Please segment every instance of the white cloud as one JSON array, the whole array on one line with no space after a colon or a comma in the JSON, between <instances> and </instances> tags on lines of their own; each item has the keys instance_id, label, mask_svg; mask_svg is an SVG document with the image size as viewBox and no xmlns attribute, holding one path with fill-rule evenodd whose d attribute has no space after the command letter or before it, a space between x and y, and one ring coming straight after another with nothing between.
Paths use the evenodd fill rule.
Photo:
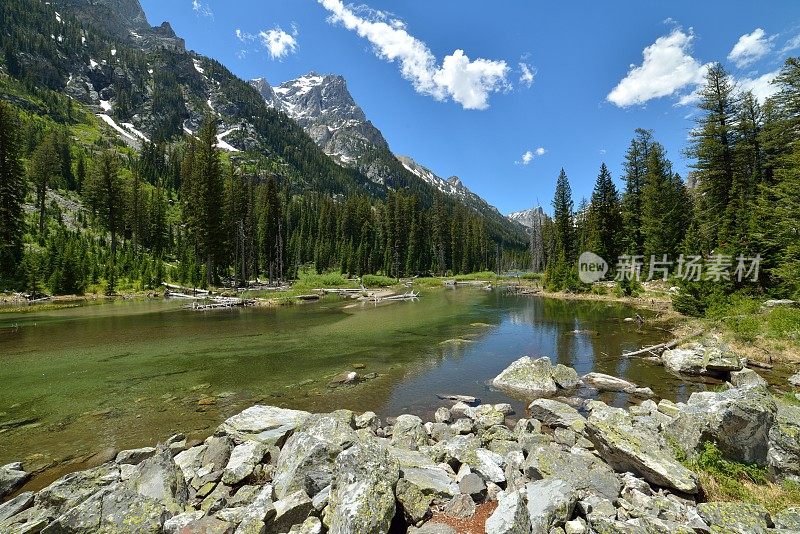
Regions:
<instances>
[{"instance_id":1,"label":"white cloud","mask_svg":"<svg viewBox=\"0 0 800 534\"><path fill-rule=\"evenodd\" d=\"M764 74L756 78L745 78L738 80L736 87L739 92L751 91L759 102L762 103L769 97L775 94L778 90L777 86L771 83L780 73L780 69Z\"/></svg>"},{"instance_id":2,"label":"white cloud","mask_svg":"<svg viewBox=\"0 0 800 534\"><path fill-rule=\"evenodd\" d=\"M786 53L800 48L800 33L788 40L780 51L781 56Z\"/></svg>"},{"instance_id":3,"label":"white cloud","mask_svg":"<svg viewBox=\"0 0 800 534\"><path fill-rule=\"evenodd\" d=\"M691 47L694 36L690 28L688 33L677 27L668 35L660 37L651 45L643 49L643 63L638 66L632 65L628 73L608 95L607 100L620 107L642 104L652 99L676 94L686 87L702 83L707 67L696 60L691 54Z\"/></svg>"},{"instance_id":4,"label":"white cloud","mask_svg":"<svg viewBox=\"0 0 800 534\"><path fill-rule=\"evenodd\" d=\"M211 9L209 4L205 3L200 0L192 0L192 8L196 15L201 16L207 17L213 19L214 17L213 11Z\"/></svg>"},{"instance_id":5,"label":"white cloud","mask_svg":"<svg viewBox=\"0 0 800 534\"><path fill-rule=\"evenodd\" d=\"M521 161L514 162L518 165L528 165L537 157L543 156L547 152L543 147L539 147L533 150L527 150L521 157Z\"/></svg>"},{"instance_id":6,"label":"white cloud","mask_svg":"<svg viewBox=\"0 0 800 534\"><path fill-rule=\"evenodd\" d=\"M743 68L753 63L768 54L771 50L776 36L767 37L765 31L761 28L756 28L752 33L742 35L732 49L727 58L735 64L739 68Z\"/></svg>"},{"instance_id":7,"label":"white cloud","mask_svg":"<svg viewBox=\"0 0 800 534\"><path fill-rule=\"evenodd\" d=\"M389 17L386 13L358 7L358 13L350 7L345 7L341 0L317 0L330 13L329 22L342 24L346 29L356 32L360 37L365 38L373 45L376 55L391 62L399 61L402 76L411 82L417 92L442 100L451 98L467 109L487 109L489 93L505 90L510 86L507 79L509 68L506 62L482 59L470 60L463 50L458 49L443 59L441 66L425 43L409 34L403 22Z\"/></svg>"},{"instance_id":8,"label":"white cloud","mask_svg":"<svg viewBox=\"0 0 800 534\"><path fill-rule=\"evenodd\" d=\"M293 34L289 34L277 26L276 28L266 31L259 32L259 36L263 45L268 51L272 59L281 59L289 54L297 51L298 45L296 37L297 33L296 27L293 31Z\"/></svg>"},{"instance_id":9,"label":"white cloud","mask_svg":"<svg viewBox=\"0 0 800 534\"><path fill-rule=\"evenodd\" d=\"M534 81L535 73L535 69L524 62L519 62L519 68L521 72L519 82L530 88Z\"/></svg>"},{"instance_id":10,"label":"white cloud","mask_svg":"<svg viewBox=\"0 0 800 534\"><path fill-rule=\"evenodd\" d=\"M256 34L245 32L238 28L234 32L237 39L244 43L250 43L258 40L263 47L266 48L272 59L282 59L288 55L296 52L298 48L297 38L299 34L296 24L292 23L292 30L291 34L285 31L277 25L274 29L260 31ZM242 50L239 55L244 57L248 51Z\"/></svg>"}]
</instances>

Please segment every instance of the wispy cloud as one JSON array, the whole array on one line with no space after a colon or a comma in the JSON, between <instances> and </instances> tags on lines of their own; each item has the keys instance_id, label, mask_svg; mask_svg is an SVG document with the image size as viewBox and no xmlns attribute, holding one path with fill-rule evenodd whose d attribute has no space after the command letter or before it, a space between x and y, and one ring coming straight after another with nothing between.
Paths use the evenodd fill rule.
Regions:
<instances>
[{"instance_id":1,"label":"wispy cloud","mask_svg":"<svg viewBox=\"0 0 800 534\"><path fill-rule=\"evenodd\" d=\"M296 24L292 22L291 29L291 33L286 32L279 26L269 30L262 30L255 34L245 32L238 28L234 32L237 38L244 43L249 43L257 41L266 49L272 59L280 60L289 55L297 52L298 48L298 40L299 32ZM242 58L248 53L243 49L240 53Z\"/></svg>"},{"instance_id":2,"label":"wispy cloud","mask_svg":"<svg viewBox=\"0 0 800 534\"><path fill-rule=\"evenodd\" d=\"M608 101L620 107L625 107L643 104L652 99L679 94L685 88L695 86L703 82L707 68L691 55L694 36L691 27L686 33L680 28L675 28L670 34L660 37L642 51L643 61L639 66L631 65L628 73L607 96Z\"/></svg>"},{"instance_id":3,"label":"wispy cloud","mask_svg":"<svg viewBox=\"0 0 800 534\"><path fill-rule=\"evenodd\" d=\"M782 55L794 50L800 48L800 34L798 34L788 40L784 45L779 52L781 56Z\"/></svg>"},{"instance_id":4,"label":"wispy cloud","mask_svg":"<svg viewBox=\"0 0 800 534\"><path fill-rule=\"evenodd\" d=\"M743 68L748 66L765 56L772 50L773 42L777 36L767 36L765 31L761 28L757 28L751 33L742 35L731 50L727 57L731 61L739 68Z\"/></svg>"},{"instance_id":5,"label":"wispy cloud","mask_svg":"<svg viewBox=\"0 0 800 534\"><path fill-rule=\"evenodd\" d=\"M527 87L531 87L534 81L536 69L524 62L519 62L520 75L519 82Z\"/></svg>"},{"instance_id":6,"label":"wispy cloud","mask_svg":"<svg viewBox=\"0 0 800 534\"><path fill-rule=\"evenodd\" d=\"M535 158L543 156L547 152L543 147L539 147L533 150L528 150L522 154L521 159L514 164L521 165L527 165L531 163Z\"/></svg>"},{"instance_id":7,"label":"wispy cloud","mask_svg":"<svg viewBox=\"0 0 800 534\"><path fill-rule=\"evenodd\" d=\"M778 92L778 87L771 82L780 74L780 69L753 78L745 78L739 79L736 83L736 87L739 92L751 91L758 101L762 103L768 98Z\"/></svg>"},{"instance_id":8,"label":"wispy cloud","mask_svg":"<svg viewBox=\"0 0 800 534\"><path fill-rule=\"evenodd\" d=\"M387 13L363 8L346 7L341 0L317 0L330 13L329 22L338 24L366 39L371 43L377 56L391 62L397 61L400 66L401 75L411 82L416 91L442 101L451 99L461 104L463 108L480 110L488 107L489 95L494 92L506 90L510 85L507 79L509 68L506 62L501 60L470 59L461 48L444 57L440 65L426 44L409 33L404 22L391 17Z\"/></svg>"},{"instance_id":9,"label":"wispy cloud","mask_svg":"<svg viewBox=\"0 0 800 534\"><path fill-rule=\"evenodd\" d=\"M211 9L209 4L201 1L202 0L192 0L192 8L194 12L197 16L201 16L209 18L214 19L214 15Z\"/></svg>"}]
</instances>

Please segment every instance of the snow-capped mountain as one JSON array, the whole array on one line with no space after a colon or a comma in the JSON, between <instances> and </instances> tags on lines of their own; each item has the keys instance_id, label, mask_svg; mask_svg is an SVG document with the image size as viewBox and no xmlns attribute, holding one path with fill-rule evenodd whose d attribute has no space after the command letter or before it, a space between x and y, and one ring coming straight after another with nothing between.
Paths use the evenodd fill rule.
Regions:
<instances>
[{"instance_id":1,"label":"snow-capped mountain","mask_svg":"<svg viewBox=\"0 0 800 534\"><path fill-rule=\"evenodd\" d=\"M388 149L388 145L380 132L366 117L363 111L356 103L349 92L344 78L337 75L320 75L313 72L293 80L288 81L277 87L272 87L262 78L251 81L252 85L258 90L269 106L284 112L302 126L313 140L329 155L348 166L359 166L360 160L370 149L379 148ZM374 169L367 169L367 175L376 182L383 183L383 176Z\"/></svg>"},{"instance_id":2,"label":"snow-capped mountain","mask_svg":"<svg viewBox=\"0 0 800 534\"><path fill-rule=\"evenodd\" d=\"M535 208L514 212L508 215L507 218L511 220L519 223L529 228L533 226L533 222L538 218L540 221L547 217L541 207L537 207Z\"/></svg>"},{"instance_id":3,"label":"snow-capped mountain","mask_svg":"<svg viewBox=\"0 0 800 534\"><path fill-rule=\"evenodd\" d=\"M484 200L464 186L458 177L442 178L407 156L397 156L392 153L387 142L380 131L369 121L348 90L345 79L338 75L322 75L312 72L273 88L264 78L252 80L251 85L256 88L269 106L284 112L298 123L327 154L343 165L356 168L377 184L400 188L410 180L420 179L433 188L494 219L502 219L502 215Z\"/></svg>"}]
</instances>

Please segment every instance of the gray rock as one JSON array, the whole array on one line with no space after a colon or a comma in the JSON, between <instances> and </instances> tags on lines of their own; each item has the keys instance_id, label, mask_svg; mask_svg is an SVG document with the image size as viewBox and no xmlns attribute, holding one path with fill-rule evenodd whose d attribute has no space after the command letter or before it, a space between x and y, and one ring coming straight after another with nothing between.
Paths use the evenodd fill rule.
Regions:
<instances>
[{"instance_id":1,"label":"gray rock","mask_svg":"<svg viewBox=\"0 0 800 534\"><path fill-rule=\"evenodd\" d=\"M556 427L569 428L577 432L582 432L585 427L585 423L586 419L576 410L572 407L561 402L549 399L536 399L528 407L531 417L538 420L551 427Z\"/></svg>"},{"instance_id":2,"label":"gray rock","mask_svg":"<svg viewBox=\"0 0 800 534\"><path fill-rule=\"evenodd\" d=\"M422 420L417 416L408 414L404 414L397 417L392 429L392 434L391 443L395 446L415 449L420 446L428 444L428 438L427 433L424 428Z\"/></svg>"},{"instance_id":3,"label":"gray rock","mask_svg":"<svg viewBox=\"0 0 800 534\"><path fill-rule=\"evenodd\" d=\"M234 526L230 523L214 516L206 516L198 519L194 520L183 527L179 532L188 532L200 534L233 534L234 530Z\"/></svg>"},{"instance_id":4,"label":"gray rock","mask_svg":"<svg viewBox=\"0 0 800 534\"><path fill-rule=\"evenodd\" d=\"M469 495L475 502L480 502L485 498L487 489L486 485L482 478L478 475L470 472L462 477L461 478L458 483L459 490L463 494Z\"/></svg>"},{"instance_id":5,"label":"gray rock","mask_svg":"<svg viewBox=\"0 0 800 534\"><path fill-rule=\"evenodd\" d=\"M308 517L302 524L293 526L289 531L289 534L321 534L323 530L323 526L321 521L316 517Z\"/></svg>"},{"instance_id":6,"label":"gray rock","mask_svg":"<svg viewBox=\"0 0 800 534\"><path fill-rule=\"evenodd\" d=\"M693 454L706 441L713 441L727 458L735 461L754 462L766 466L769 441L768 435L774 421L777 408L774 400L765 388L757 387L729 389L723 392L701 392L692 394L676 419L665 428L666 434L689 454Z\"/></svg>"},{"instance_id":7,"label":"gray rock","mask_svg":"<svg viewBox=\"0 0 800 534\"><path fill-rule=\"evenodd\" d=\"M587 436L594 444L601 458L617 471L630 471L639 474L651 483L691 494L698 492L697 476L676 460L672 451L662 446L655 434L634 427L630 415L625 410L609 407L600 402L591 402L592 411L587 423Z\"/></svg>"},{"instance_id":8,"label":"gray rock","mask_svg":"<svg viewBox=\"0 0 800 534\"><path fill-rule=\"evenodd\" d=\"M174 456L174 460L176 464L181 470L187 483L196 477L199 468L200 470L202 458L208 446L204 444L202 445L196 446L183 451Z\"/></svg>"},{"instance_id":9,"label":"gray rock","mask_svg":"<svg viewBox=\"0 0 800 534\"><path fill-rule=\"evenodd\" d=\"M490 404L486 404L473 408L468 409L465 413L465 415L474 421L475 425L478 429L485 429L497 425L502 425L505 421L505 415L502 411L496 410L494 406Z\"/></svg>"},{"instance_id":10,"label":"gray rock","mask_svg":"<svg viewBox=\"0 0 800 534\"><path fill-rule=\"evenodd\" d=\"M237 484L252 474L255 466L261 462L266 452L267 445L258 441L252 440L243 443L234 447L230 455L228 462L223 471L222 480L225 484L232 485Z\"/></svg>"},{"instance_id":11,"label":"gray rock","mask_svg":"<svg viewBox=\"0 0 800 534\"><path fill-rule=\"evenodd\" d=\"M796 531L800 531L800 507L791 507L793 508L788 508L774 515L772 519L776 528Z\"/></svg>"},{"instance_id":12,"label":"gray rock","mask_svg":"<svg viewBox=\"0 0 800 534\"><path fill-rule=\"evenodd\" d=\"M732 371L730 374L730 382L733 386L738 388L743 387L757 387L759 386L764 387L768 386L767 381L752 369L744 368L739 371Z\"/></svg>"},{"instance_id":13,"label":"gray rock","mask_svg":"<svg viewBox=\"0 0 800 534\"><path fill-rule=\"evenodd\" d=\"M526 476L533 480L548 479L560 479L569 481L574 489L598 495L610 500L615 500L620 493L621 483L611 468L595 456L587 452L567 452L552 446L540 446L531 450L522 465L522 469Z\"/></svg>"},{"instance_id":14,"label":"gray rock","mask_svg":"<svg viewBox=\"0 0 800 534\"><path fill-rule=\"evenodd\" d=\"M142 447L144 448L133 449L120 451L117 455L115 461L119 464L128 464L135 465L146 459L151 457L156 454L156 447Z\"/></svg>"},{"instance_id":15,"label":"gray rock","mask_svg":"<svg viewBox=\"0 0 800 534\"><path fill-rule=\"evenodd\" d=\"M472 420L468 418L460 418L453 422L450 426L454 433L459 434L468 434L474 432L474 424Z\"/></svg>"},{"instance_id":16,"label":"gray rock","mask_svg":"<svg viewBox=\"0 0 800 534\"><path fill-rule=\"evenodd\" d=\"M255 439L280 446L285 438L302 422L311 414L307 412L287 409L271 406L255 405L228 419L217 429L216 434L226 434L232 436L239 441L243 441L247 439Z\"/></svg>"},{"instance_id":17,"label":"gray rock","mask_svg":"<svg viewBox=\"0 0 800 534\"><path fill-rule=\"evenodd\" d=\"M368 429L374 432L380 427L380 420L374 412L368 411L360 415L355 418L355 424L357 429Z\"/></svg>"},{"instance_id":18,"label":"gray rock","mask_svg":"<svg viewBox=\"0 0 800 534\"><path fill-rule=\"evenodd\" d=\"M423 467L400 467L401 477L421 490L424 495L430 495L440 497L449 497L459 493L459 487L450 477L444 469L433 466L427 466Z\"/></svg>"},{"instance_id":19,"label":"gray rock","mask_svg":"<svg viewBox=\"0 0 800 534\"><path fill-rule=\"evenodd\" d=\"M741 370L743 366L741 361L737 356L718 346L706 346L696 343L692 343L683 348L667 350L662 353L661 358L663 363L666 368L676 373L686 375L723 376L728 372Z\"/></svg>"},{"instance_id":20,"label":"gray rock","mask_svg":"<svg viewBox=\"0 0 800 534\"><path fill-rule=\"evenodd\" d=\"M267 484L261 490L251 503L246 507L241 521L234 534L262 534L265 528L265 522L272 521L277 513L272 498L273 489L271 485Z\"/></svg>"},{"instance_id":21,"label":"gray rock","mask_svg":"<svg viewBox=\"0 0 800 534\"><path fill-rule=\"evenodd\" d=\"M35 504L39 507L47 510L50 517L55 517L76 506L95 493L120 481L120 471L117 465L109 463L83 471L68 474L52 483L37 493L35 499Z\"/></svg>"},{"instance_id":22,"label":"gray rock","mask_svg":"<svg viewBox=\"0 0 800 534\"><path fill-rule=\"evenodd\" d=\"M4 503L0 504L0 524L12 517L29 508L34 504L34 494L31 492L25 492Z\"/></svg>"},{"instance_id":23,"label":"gray rock","mask_svg":"<svg viewBox=\"0 0 800 534\"><path fill-rule=\"evenodd\" d=\"M23 470L21 462L14 462L0 467L0 498L11 493L23 485L28 479L31 476Z\"/></svg>"},{"instance_id":24,"label":"gray rock","mask_svg":"<svg viewBox=\"0 0 800 534\"><path fill-rule=\"evenodd\" d=\"M526 356L514 361L492 381L492 386L505 391L531 397L539 397L551 395L556 392L558 388L553 378L551 361L545 357L534 360Z\"/></svg>"},{"instance_id":25,"label":"gray rock","mask_svg":"<svg viewBox=\"0 0 800 534\"><path fill-rule=\"evenodd\" d=\"M769 431L769 448L767 456L767 462L771 473L777 478L781 479L788 478L800 483L800 406L786 404L781 402L777 404L777 409L775 422Z\"/></svg>"},{"instance_id":26,"label":"gray rock","mask_svg":"<svg viewBox=\"0 0 800 534\"><path fill-rule=\"evenodd\" d=\"M229 460L231 452L234 446L234 440L229 436L224 435L220 436L212 436L205 441L206 447L199 458L199 466L209 466L211 471L222 470Z\"/></svg>"},{"instance_id":27,"label":"gray rock","mask_svg":"<svg viewBox=\"0 0 800 534\"><path fill-rule=\"evenodd\" d=\"M178 534L183 528L204 516L205 512L198 510L191 510L193 511L184 512L170 518L165 521L162 528L163 528L165 534Z\"/></svg>"},{"instance_id":28,"label":"gray rock","mask_svg":"<svg viewBox=\"0 0 800 534\"><path fill-rule=\"evenodd\" d=\"M493 405L495 410L507 416L514 413L513 407L508 403L499 403Z\"/></svg>"},{"instance_id":29,"label":"gray rock","mask_svg":"<svg viewBox=\"0 0 800 534\"><path fill-rule=\"evenodd\" d=\"M397 501L402 508L403 514L409 524L418 524L430 515L430 506L434 496L424 494L421 489L404 478L400 478L396 485L395 492Z\"/></svg>"},{"instance_id":30,"label":"gray rock","mask_svg":"<svg viewBox=\"0 0 800 534\"><path fill-rule=\"evenodd\" d=\"M499 500L497 508L487 520L485 526L486 532L492 534L530 534L531 530L531 522L528 510L526 504L526 493L523 489L506 494Z\"/></svg>"},{"instance_id":31,"label":"gray rock","mask_svg":"<svg viewBox=\"0 0 800 534\"><path fill-rule=\"evenodd\" d=\"M800 387L800 372L798 372L798 373L792 376L788 379L788 382L792 385L796 387Z\"/></svg>"},{"instance_id":32,"label":"gray rock","mask_svg":"<svg viewBox=\"0 0 800 534\"><path fill-rule=\"evenodd\" d=\"M329 534L379 534L387 531L395 514L395 501L394 488L399 478L399 467L396 460L390 455L386 447L375 439L359 442L337 456L335 463L333 479L326 518Z\"/></svg>"},{"instance_id":33,"label":"gray rock","mask_svg":"<svg viewBox=\"0 0 800 534\"><path fill-rule=\"evenodd\" d=\"M567 481L556 479L547 479L530 482L526 485L525 489L527 500L527 508L533 532L548 532L550 527L563 525L571 516L578 497L577 491Z\"/></svg>"},{"instance_id":34,"label":"gray rock","mask_svg":"<svg viewBox=\"0 0 800 534\"><path fill-rule=\"evenodd\" d=\"M429 522L418 528L411 526L406 533L410 534L458 534L455 529L446 524L434 522Z\"/></svg>"},{"instance_id":35,"label":"gray rock","mask_svg":"<svg viewBox=\"0 0 800 534\"><path fill-rule=\"evenodd\" d=\"M302 489L312 497L331 482L334 460L339 453L359 439L351 427L344 421L332 415L314 415L306 418L287 441L278 456L273 481L275 492L278 499Z\"/></svg>"},{"instance_id":36,"label":"gray rock","mask_svg":"<svg viewBox=\"0 0 800 534\"><path fill-rule=\"evenodd\" d=\"M451 412L448 408L444 407L439 407L434 414L434 418L437 423L450 423L452 418Z\"/></svg>"},{"instance_id":37,"label":"gray rock","mask_svg":"<svg viewBox=\"0 0 800 534\"><path fill-rule=\"evenodd\" d=\"M635 390L637 388L636 384L623 379L602 373L590 372L582 377L582 382L600 391L619 392L626 392Z\"/></svg>"},{"instance_id":38,"label":"gray rock","mask_svg":"<svg viewBox=\"0 0 800 534\"><path fill-rule=\"evenodd\" d=\"M793 300L787 299L771 299L764 302L763 306L767 308L784 307L798 307L798 302Z\"/></svg>"},{"instance_id":39,"label":"gray rock","mask_svg":"<svg viewBox=\"0 0 800 534\"><path fill-rule=\"evenodd\" d=\"M455 496L444 506L443 511L448 516L460 519L467 519L475 515L476 509L475 503L469 495L459 494Z\"/></svg>"},{"instance_id":40,"label":"gray rock","mask_svg":"<svg viewBox=\"0 0 800 534\"><path fill-rule=\"evenodd\" d=\"M327 506L329 498L330 492L330 486L328 486L320 491L312 500L312 504L314 508L317 512L320 512Z\"/></svg>"},{"instance_id":41,"label":"gray rock","mask_svg":"<svg viewBox=\"0 0 800 534\"><path fill-rule=\"evenodd\" d=\"M586 521L582 518L578 517L578 518L566 522L564 526L564 530L565 534L583 534L587 532L587 526Z\"/></svg>"},{"instance_id":42,"label":"gray rock","mask_svg":"<svg viewBox=\"0 0 800 534\"><path fill-rule=\"evenodd\" d=\"M697 504L697 511L702 518L711 528L712 532L752 533L753 534L766 533L770 523L769 513L760 505L738 502L709 502Z\"/></svg>"},{"instance_id":43,"label":"gray rock","mask_svg":"<svg viewBox=\"0 0 800 534\"><path fill-rule=\"evenodd\" d=\"M575 369L566 366L562 364L556 364L552 370L552 376L557 385L561 388L566 389L570 389L575 387L581 382Z\"/></svg>"},{"instance_id":44,"label":"gray rock","mask_svg":"<svg viewBox=\"0 0 800 534\"><path fill-rule=\"evenodd\" d=\"M273 534L288 532L293 525L304 522L309 516L313 508L312 502L308 495L302 489L286 496L279 500L274 502L275 515L266 521L266 533Z\"/></svg>"}]
</instances>

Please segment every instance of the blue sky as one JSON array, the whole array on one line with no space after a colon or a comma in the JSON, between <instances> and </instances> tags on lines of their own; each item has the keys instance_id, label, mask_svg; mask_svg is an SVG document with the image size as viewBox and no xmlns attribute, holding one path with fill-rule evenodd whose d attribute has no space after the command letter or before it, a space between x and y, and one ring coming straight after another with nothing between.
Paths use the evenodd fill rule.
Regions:
<instances>
[{"instance_id":1,"label":"blue sky","mask_svg":"<svg viewBox=\"0 0 800 534\"><path fill-rule=\"evenodd\" d=\"M695 111L691 98L707 62L721 61L740 85L766 96L771 78L788 55L800 53L800 2L793 0L763 2L726 1L616 2L495 2L491 4L450 0L377 1L348 4L333 0L141 0L151 24L168 20L190 49L218 59L242 78L265 77L273 86L311 71L344 75L353 96L384 135L395 153L409 155L443 177L458 175L467 186L506 213L541 203L548 210L558 172L563 165L570 179L576 204L581 196L589 196L601 162L605 161L620 187L624 153L636 127L650 128L666 147L677 171L686 176L688 163L683 154Z\"/></svg>"}]
</instances>

